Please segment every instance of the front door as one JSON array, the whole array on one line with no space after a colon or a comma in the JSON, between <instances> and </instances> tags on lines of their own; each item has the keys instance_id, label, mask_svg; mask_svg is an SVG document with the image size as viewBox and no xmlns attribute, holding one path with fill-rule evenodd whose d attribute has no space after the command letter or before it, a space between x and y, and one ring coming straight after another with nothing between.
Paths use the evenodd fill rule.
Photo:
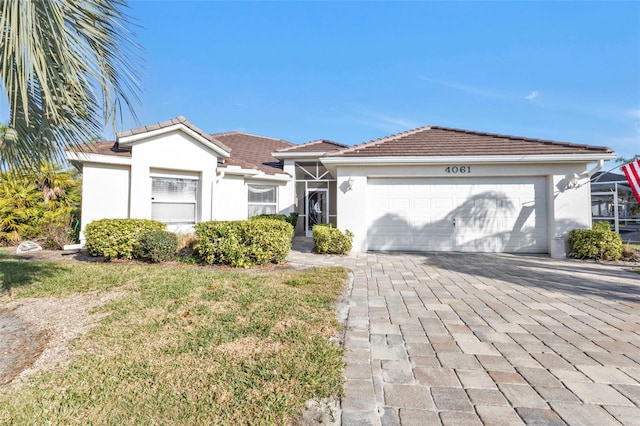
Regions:
<instances>
[{"instance_id":1,"label":"front door","mask_svg":"<svg viewBox=\"0 0 640 426\"><path fill-rule=\"evenodd\" d=\"M328 189L307 189L305 212L306 214L306 236L312 236L312 229L315 224L325 224L329 223L329 218L328 193Z\"/></svg>"}]
</instances>

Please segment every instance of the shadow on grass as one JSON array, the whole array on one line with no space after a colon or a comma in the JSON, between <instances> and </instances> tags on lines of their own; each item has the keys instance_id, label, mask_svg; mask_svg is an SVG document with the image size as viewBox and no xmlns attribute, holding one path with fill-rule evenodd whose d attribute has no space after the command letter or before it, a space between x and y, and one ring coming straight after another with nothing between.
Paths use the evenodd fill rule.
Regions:
<instances>
[{"instance_id":1,"label":"shadow on grass","mask_svg":"<svg viewBox=\"0 0 640 426\"><path fill-rule=\"evenodd\" d=\"M60 272L62 266L54 262L50 262L32 261L19 256L5 253L0 253L0 291L10 291L11 289L25 286L52 276Z\"/></svg>"}]
</instances>

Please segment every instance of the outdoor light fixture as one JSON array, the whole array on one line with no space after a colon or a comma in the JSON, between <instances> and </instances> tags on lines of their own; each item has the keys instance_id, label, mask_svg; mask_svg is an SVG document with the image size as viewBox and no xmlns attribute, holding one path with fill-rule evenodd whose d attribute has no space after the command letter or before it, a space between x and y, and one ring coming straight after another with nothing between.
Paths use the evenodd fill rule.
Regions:
<instances>
[{"instance_id":1,"label":"outdoor light fixture","mask_svg":"<svg viewBox=\"0 0 640 426\"><path fill-rule=\"evenodd\" d=\"M569 180L567 184L567 188L576 188L578 185L580 179L580 175L574 173L572 178Z\"/></svg>"}]
</instances>

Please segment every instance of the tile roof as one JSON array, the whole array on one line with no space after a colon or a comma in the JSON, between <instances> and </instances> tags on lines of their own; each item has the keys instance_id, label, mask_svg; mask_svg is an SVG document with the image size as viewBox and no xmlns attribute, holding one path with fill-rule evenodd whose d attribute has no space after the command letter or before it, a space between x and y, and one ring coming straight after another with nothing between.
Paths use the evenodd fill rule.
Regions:
<instances>
[{"instance_id":1,"label":"tile roof","mask_svg":"<svg viewBox=\"0 0 640 426\"><path fill-rule=\"evenodd\" d=\"M281 149L275 152L282 153L293 153L316 152L331 152L339 150L347 147L347 145L341 144L333 141L327 140L317 140L309 142L300 145L296 145Z\"/></svg>"},{"instance_id":2,"label":"tile roof","mask_svg":"<svg viewBox=\"0 0 640 426\"><path fill-rule=\"evenodd\" d=\"M245 163L245 169L247 163L255 168L269 174L279 173L283 173L281 162L270 154L278 150L291 147L296 145L284 140L254 135L242 132L235 131L215 134L211 136L229 146L231 150L231 159L227 160L229 164L233 164L233 160Z\"/></svg>"},{"instance_id":3,"label":"tile roof","mask_svg":"<svg viewBox=\"0 0 640 426\"><path fill-rule=\"evenodd\" d=\"M582 145L546 140L480 132L436 126L426 126L375 140L327 154L327 156L354 157L405 156L462 156L485 155L527 155L613 153L609 147Z\"/></svg>"},{"instance_id":4,"label":"tile roof","mask_svg":"<svg viewBox=\"0 0 640 426\"><path fill-rule=\"evenodd\" d=\"M191 123L183 116L178 116L178 117L165 121L120 132L117 133L117 139L127 137L173 126L178 124L182 124L197 134L225 151L229 152L230 148L220 141L214 138L209 134L205 132Z\"/></svg>"},{"instance_id":5,"label":"tile roof","mask_svg":"<svg viewBox=\"0 0 640 426\"><path fill-rule=\"evenodd\" d=\"M124 150L119 148L116 142L112 141L103 141L101 142L97 142L86 144L76 147L74 147L73 151L83 153L93 154L108 155L127 157L131 157L131 150Z\"/></svg>"}]
</instances>

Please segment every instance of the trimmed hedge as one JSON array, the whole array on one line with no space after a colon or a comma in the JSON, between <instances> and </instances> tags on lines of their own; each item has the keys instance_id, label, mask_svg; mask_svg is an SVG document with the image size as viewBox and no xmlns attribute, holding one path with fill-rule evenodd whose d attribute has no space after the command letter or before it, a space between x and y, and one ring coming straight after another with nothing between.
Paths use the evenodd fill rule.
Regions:
<instances>
[{"instance_id":1,"label":"trimmed hedge","mask_svg":"<svg viewBox=\"0 0 640 426\"><path fill-rule=\"evenodd\" d=\"M138 246L134 253L134 257L156 263L171 260L173 259L178 247L178 237L174 233L162 230L157 230L153 231L148 231L140 234L138 238Z\"/></svg>"},{"instance_id":2,"label":"trimmed hedge","mask_svg":"<svg viewBox=\"0 0 640 426\"><path fill-rule=\"evenodd\" d=\"M569 256L574 258L583 259L610 260L617 260L621 258L623 249L622 241L619 235L615 232L610 230L610 225L606 222L598 222L593 225L593 229L574 229L569 232L568 241L570 249Z\"/></svg>"},{"instance_id":3,"label":"trimmed hedge","mask_svg":"<svg viewBox=\"0 0 640 426\"><path fill-rule=\"evenodd\" d=\"M312 230L313 237L316 251L323 254L346 254L350 252L352 248L353 234L351 231L347 230L343 233L331 225L315 225Z\"/></svg>"},{"instance_id":4,"label":"trimmed hedge","mask_svg":"<svg viewBox=\"0 0 640 426\"><path fill-rule=\"evenodd\" d=\"M219 263L226 264L236 267L245 267L282 262L290 251L293 233L293 227L287 222L282 220L265 218L258 220L232 221L219 221L203 222L195 225L196 242L194 246L195 252L206 262L210 264Z\"/></svg>"},{"instance_id":5,"label":"trimmed hedge","mask_svg":"<svg viewBox=\"0 0 640 426\"><path fill-rule=\"evenodd\" d=\"M251 220L268 219L273 219L285 221L291 224L295 228L296 227L299 215L298 213L292 212L288 216L283 214L262 214L251 217Z\"/></svg>"},{"instance_id":6,"label":"trimmed hedge","mask_svg":"<svg viewBox=\"0 0 640 426\"><path fill-rule=\"evenodd\" d=\"M103 256L109 259L114 258L119 258L132 259L139 245L138 236L143 233L151 231L165 230L165 224L159 221L144 219L102 219L89 223L86 227L84 233L86 240L86 247L90 254L94 256Z\"/></svg>"}]
</instances>

